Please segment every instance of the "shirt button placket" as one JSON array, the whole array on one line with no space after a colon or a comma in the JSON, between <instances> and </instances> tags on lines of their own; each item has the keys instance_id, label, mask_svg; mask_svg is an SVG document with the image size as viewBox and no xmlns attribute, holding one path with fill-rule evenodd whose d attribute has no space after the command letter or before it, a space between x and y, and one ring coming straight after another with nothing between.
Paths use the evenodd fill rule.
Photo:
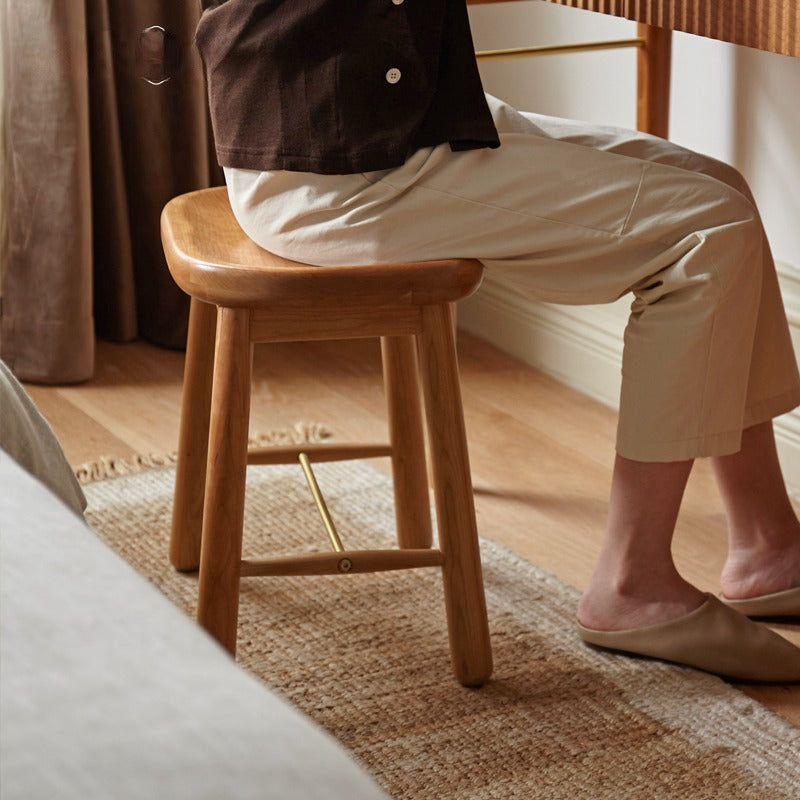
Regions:
<instances>
[{"instance_id":1,"label":"shirt button placket","mask_svg":"<svg viewBox=\"0 0 800 800\"><path fill-rule=\"evenodd\" d=\"M389 84L395 84L400 81L401 75L401 71L395 67L391 67L387 72L385 76L386 79ZM404 0L392 0L393 4L398 6L403 4Z\"/></svg>"}]
</instances>

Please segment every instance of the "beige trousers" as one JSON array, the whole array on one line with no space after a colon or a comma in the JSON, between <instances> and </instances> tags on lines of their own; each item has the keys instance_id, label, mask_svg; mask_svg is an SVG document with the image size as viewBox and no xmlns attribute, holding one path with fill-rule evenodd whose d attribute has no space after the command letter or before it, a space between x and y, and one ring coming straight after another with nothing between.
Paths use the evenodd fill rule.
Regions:
<instances>
[{"instance_id":1,"label":"beige trousers","mask_svg":"<svg viewBox=\"0 0 800 800\"><path fill-rule=\"evenodd\" d=\"M457 257L475 257L526 295L542 301L576 304L606 303L631 292L633 302L625 336L617 446L619 454L639 461L671 461L737 452L743 429L788 411L800 402L800 381L771 255L755 205L742 177L730 167L651 136L522 113L489 96L502 147L453 153L447 145L420 150L398 169L353 175L325 176L301 173L225 170L232 206L243 228L257 243L285 257L322 265L346 265Z\"/></svg>"}]
</instances>

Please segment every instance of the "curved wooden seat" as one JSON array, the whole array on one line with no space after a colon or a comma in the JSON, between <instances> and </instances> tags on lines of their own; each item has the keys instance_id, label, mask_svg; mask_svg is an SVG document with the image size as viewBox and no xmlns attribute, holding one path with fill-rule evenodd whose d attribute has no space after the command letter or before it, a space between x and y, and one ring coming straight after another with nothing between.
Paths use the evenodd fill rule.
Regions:
<instances>
[{"instance_id":1,"label":"curved wooden seat","mask_svg":"<svg viewBox=\"0 0 800 800\"><path fill-rule=\"evenodd\" d=\"M261 249L246 236L233 217L224 187L188 193L168 202L162 214L162 240L169 267L178 285L192 296L170 550L175 568L200 571L197 620L233 654L236 648L240 577L348 573L435 566L442 569L453 670L462 684L479 685L491 675L492 661L453 332L452 303L472 293L481 281L482 265L470 259L372 266L320 267L288 261ZM368 337L381 337L390 442L283 447L247 454L253 343L276 341ZM391 456L399 549L346 551L333 535L334 553L318 553L259 561L242 558L246 466L301 460L305 470L312 461ZM420 384L424 401L440 547L433 549Z\"/></svg>"},{"instance_id":2,"label":"curved wooden seat","mask_svg":"<svg viewBox=\"0 0 800 800\"><path fill-rule=\"evenodd\" d=\"M258 246L239 227L231 210L225 186L179 196L168 203L162 216L162 238L171 274L179 286L190 295L211 303L257 307L281 305L341 305L344 300L372 305L423 304L454 302L474 293L482 278L483 268L480 262L468 258L417 263L368 266L320 267L283 259Z\"/></svg>"}]
</instances>

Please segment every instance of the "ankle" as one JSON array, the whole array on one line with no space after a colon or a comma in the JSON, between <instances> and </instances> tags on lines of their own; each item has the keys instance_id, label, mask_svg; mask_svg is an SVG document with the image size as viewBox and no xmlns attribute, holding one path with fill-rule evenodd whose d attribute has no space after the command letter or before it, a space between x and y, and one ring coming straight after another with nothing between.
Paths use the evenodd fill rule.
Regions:
<instances>
[{"instance_id":1,"label":"ankle","mask_svg":"<svg viewBox=\"0 0 800 800\"><path fill-rule=\"evenodd\" d=\"M794 537L779 545L773 542L766 546L763 542L753 543L748 547L731 548L721 574L720 583L723 595L731 599L742 599L780 591L800 585L800 537Z\"/></svg>"},{"instance_id":2,"label":"ankle","mask_svg":"<svg viewBox=\"0 0 800 800\"><path fill-rule=\"evenodd\" d=\"M733 553L740 551L746 555L767 556L775 552L783 552L800 545L800 522L787 498L786 503L776 503L775 505L750 509L751 514L742 514L728 513L728 528L729 550Z\"/></svg>"}]
</instances>

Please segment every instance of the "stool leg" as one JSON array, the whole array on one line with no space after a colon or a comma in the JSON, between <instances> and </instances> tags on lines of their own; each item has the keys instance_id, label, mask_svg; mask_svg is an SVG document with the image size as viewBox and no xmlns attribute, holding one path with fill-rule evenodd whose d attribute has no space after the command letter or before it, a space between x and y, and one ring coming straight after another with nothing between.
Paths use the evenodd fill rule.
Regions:
<instances>
[{"instance_id":1,"label":"stool leg","mask_svg":"<svg viewBox=\"0 0 800 800\"><path fill-rule=\"evenodd\" d=\"M248 309L220 308L219 313L214 369L207 477L206 483L197 613L198 622L235 656L236 647L245 491L253 345L250 340L250 313Z\"/></svg>"},{"instance_id":2,"label":"stool leg","mask_svg":"<svg viewBox=\"0 0 800 800\"><path fill-rule=\"evenodd\" d=\"M450 643L455 675L463 685L482 685L491 675L492 659L467 446L452 323L452 312L448 304L422 308L422 332L419 338L419 349L430 446L440 547L444 555L443 574Z\"/></svg>"},{"instance_id":3,"label":"stool leg","mask_svg":"<svg viewBox=\"0 0 800 800\"><path fill-rule=\"evenodd\" d=\"M177 570L195 570L199 566L210 410L216 318L216 307L192 298L190 310L189 327L185 362L178 453L176 470L170 546L170 560Z\"/></svg>"},{"instance_id":4,"label":"stool leg","mask_svg":"<svg viewBox=\"0 0 800 800\"><path fill-rule=\"evenodd\" d=\"M387 401L390 439L392 447L392 466L398 542L401 548L430 548L432 543L432 529L418 373L415 337L403 336L399 337L383 337L381 341L385 392Z\"/></svg>"}]
</instances>

